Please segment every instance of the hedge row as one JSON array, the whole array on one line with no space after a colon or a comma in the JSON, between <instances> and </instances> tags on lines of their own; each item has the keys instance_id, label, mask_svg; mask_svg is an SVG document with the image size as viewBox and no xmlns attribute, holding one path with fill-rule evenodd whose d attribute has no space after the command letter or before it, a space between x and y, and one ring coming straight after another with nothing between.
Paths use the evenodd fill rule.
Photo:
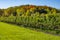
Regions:
<instances>
[{"instance_id":1,"label":"hedge row","mask_svg":"<svg viewBox=\"0 0 60 40\"><path fill-rule=\"evenodd\" d=\"M5 17L1 16L0 19L0 21L5 22L12 23L25 26L25 27L29 27L42 30L49 32L49 33L60 34L60 18L59 13L55 15L53 14L48 14L37 16L13 16Z\"/></svg>"}]
</instances>

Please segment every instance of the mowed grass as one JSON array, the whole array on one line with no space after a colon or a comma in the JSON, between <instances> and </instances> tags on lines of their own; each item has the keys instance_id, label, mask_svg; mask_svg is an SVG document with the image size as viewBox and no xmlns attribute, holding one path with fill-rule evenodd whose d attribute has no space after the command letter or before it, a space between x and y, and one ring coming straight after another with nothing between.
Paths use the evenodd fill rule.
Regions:
<instances>
[{"instance_id":1,"label":"mowed grass","mask_svg":"<svg viewBox=\"0 0 60 40\"><path fill-rule=\"evenodd\" d=\"M60 40L60 36L56 36L54 35L48 34L41 32L37 32L37 31L26 28L15 25L5 23L1 22L0 23L0 40Z\"/></svg>"}]
</instances>

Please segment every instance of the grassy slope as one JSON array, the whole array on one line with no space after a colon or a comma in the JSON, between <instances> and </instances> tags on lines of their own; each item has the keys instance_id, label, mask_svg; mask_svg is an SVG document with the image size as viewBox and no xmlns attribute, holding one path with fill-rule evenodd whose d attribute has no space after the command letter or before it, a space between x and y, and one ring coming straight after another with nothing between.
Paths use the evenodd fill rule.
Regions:
<instances>
[{"instance_id":1,"label":"grassy slope","mask_svg":"<svg viewBox=\"0 0 60 40\"><path fill-rule=\"evenodd\" d=\"M44 32L39 32L25 28L14 25L9 24L0 22L0 40L60 40L60 36L56 36L48 34L42 33Z\"/></svg>"}]
</instances>

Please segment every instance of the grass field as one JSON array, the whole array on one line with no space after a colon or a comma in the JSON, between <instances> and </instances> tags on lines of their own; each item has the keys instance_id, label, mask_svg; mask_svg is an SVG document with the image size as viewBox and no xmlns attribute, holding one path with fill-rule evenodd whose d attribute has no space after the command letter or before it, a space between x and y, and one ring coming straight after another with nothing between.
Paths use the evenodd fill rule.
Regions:
<instances>
[{"instance_id":1,"label":"grass field","mask_svg":"<svg viewBox=\"0 0 60 40\"><path fill-rule=\"evenodd\" d=\"M33 30L27 29L29 28L20 27L16 25L9 24L0 22L0 40L60 40L60 36L50 35L52 34L47 34L42 32L38 32Z\"/></svg>"}]
</instances>

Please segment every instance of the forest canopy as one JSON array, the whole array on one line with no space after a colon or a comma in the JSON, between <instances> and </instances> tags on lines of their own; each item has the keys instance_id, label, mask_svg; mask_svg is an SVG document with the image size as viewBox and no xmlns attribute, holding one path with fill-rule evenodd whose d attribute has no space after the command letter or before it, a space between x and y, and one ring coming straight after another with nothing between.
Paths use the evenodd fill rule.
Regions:
<instances>
[{"instance_id":1,"label":"forest canopy","mask_svg":"<svg viewBox=\"0 0 60 40\"><path fill-rule=\"evenodd\" d=\"M33 14L36 14L38 12L40 14L44 14L51 13L55 12L55 13L60 11L60 10L58 10L55 8L50 7L46 6L41 6L29 5L22 5L20 6L10 7L6 9L0 9L0 16L6 16L4 17L12 15L14 16L18 15L23 16L21 15L27 16L25 15L30 16Z\"/></svg>"}]
</instances>

